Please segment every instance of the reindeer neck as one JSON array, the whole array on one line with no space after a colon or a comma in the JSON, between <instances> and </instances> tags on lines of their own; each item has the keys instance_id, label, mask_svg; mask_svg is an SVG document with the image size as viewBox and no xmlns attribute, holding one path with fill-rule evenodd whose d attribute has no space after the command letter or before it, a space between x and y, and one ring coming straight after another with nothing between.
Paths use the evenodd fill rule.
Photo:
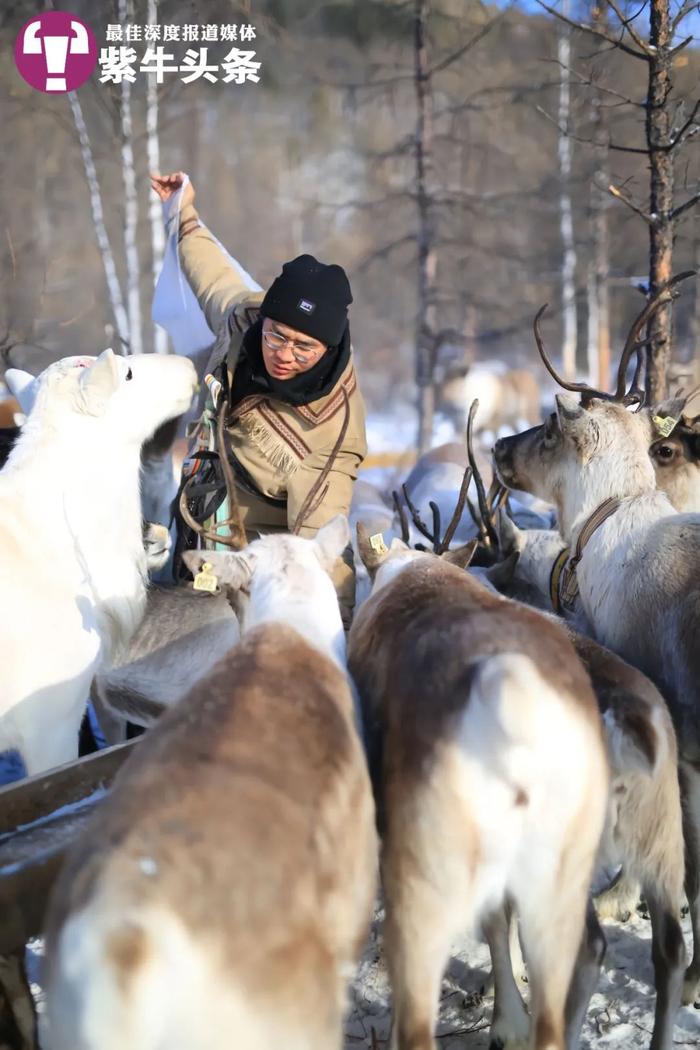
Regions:
<instances>
[{"instance_id":1,"label":"reindeer neck","mask_svg":"<svg viewBox=\"0 0 700 1050\"><path fill-rule=\"evenodd\" d=\"M640 460L640 456L621 450L586 464L564 488L557 507L560 532L567 543L571 544L588 519L608 500L616 498L628 503L654 495L656 491L656 483L652 465L648 458Z\"/></svg>"},{"instance_id":2,"label":"reindeer neck","mask_svg":"<svg viewBox=\"0 0 700 1050\"><path fill-rule=\"evenodd\" d=\"M28 422L6 468L6 476L30 510L38 534L45 534L49 545L71 543L79 558L85 560L92 574L105 560L121 565L121 558L126 554L133 562L135 551L142 551L139 464L139 445L115 445L103 439L82 440L77 436L50 430L44 427L30 427Z\"/></svg>"},{"instance_id":3,"label":"reindeer neck","mask_svg":"<svg viewBox=\"0 0 700 1050\"><path fill-rule=\"evenodd\" d=\"M265 623L283 623L295 629L307 642L333 660L344 672L347 668L345 637L335 594L329 579L330 592L312 593L302 596L277 593L273 602L256 607L256 603L252 601L247 613L245 625L246 631Z\"/></svg>"}]
</instances>

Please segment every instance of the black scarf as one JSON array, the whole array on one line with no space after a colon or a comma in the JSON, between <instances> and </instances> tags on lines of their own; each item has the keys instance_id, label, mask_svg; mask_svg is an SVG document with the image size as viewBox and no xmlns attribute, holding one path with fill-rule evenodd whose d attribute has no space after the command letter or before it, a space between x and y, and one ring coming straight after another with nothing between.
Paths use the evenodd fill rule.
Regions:
<instances>
[{"instance_id":1,"label":"black scarf","mask_svg":"<svg viewBox=\"0 0 700 1050\"><path fill-rule=\"evenodd\" d=\"M278 379L270 375L265 368L262 349L262 317L249 327L243 338L233 378L231 397L231 409L245 398L252 395L270 396L290 404L305 405L324 397L332 391L348 364L350 356L350 332L347 324L340 345L328 349L319 362L307 371L285 380Z\"/></svg>"}]
</instances>

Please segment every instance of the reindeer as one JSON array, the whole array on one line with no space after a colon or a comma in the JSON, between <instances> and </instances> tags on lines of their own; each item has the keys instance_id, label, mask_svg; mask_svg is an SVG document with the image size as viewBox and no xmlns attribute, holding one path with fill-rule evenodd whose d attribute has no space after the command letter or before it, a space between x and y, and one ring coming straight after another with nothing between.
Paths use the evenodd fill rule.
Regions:
<instances>
[{"instance_id":1,"label":"reindeer","mask_svg":"<svg viewBox=\"0 0 700 1050\"><path fill-rule=\"evenodd\" d=\"M360 535L363 557L375 581L372 595L357 613L349 637L349 665L363 701L372 773L383 839L382 875L386 906L385 946L394 999L393 1047L402 1050L432 1050L440 981L452 938L466 923L475 924L513 901L521 921L530 977L533 1048L564 1048L564 1007L583 932L587 893L606 812L608 772L599 716L588 679L563 631L534 612L500 598L462 570L475 544L457 551L443 550L443 558L412 550L396 539L388 550ZM491 1040L505 1039L505 1031L496 1025ZM587 1003L589 987L576 989Z\"/></svg>"},{"instance_id":2,"label":"reindeer","mask_svg":"<svg viewBox=\"0 0 700 1050\"><path fill-rule=\"evenodd\" d=\"M638 336L653 313L672 297L672 288L684 275L677 276L650 301L632 326L621 359L614 394L561 380L548 361L539 330L540 310L535 322L535 338L543 361L560 385L583 395L580 404L568 395L557 395L557 408L544 425L495 443L495 464L503 483L556 502L561 534L573 553L567 563L568 592L576 594L598 640L649 676L668 700L677 733L686 849L686 888L695 948L683 987L683 1002L693 1002L700 993L700 692L700 658L697 647L700 613L697 567L700 556L700 515L676 514L666 494L658 490L650 457L647 420L628 409L643 402L644 395L638 383L643 358ZM638 354L635 376L629 389L624 379L632 353ZM682 940L667 947L682 956Z\"/></svg>"},{"instance_id":3,"label":"reindeer","mask_svg":"<svg viewBox=\"0 0 700 1050\"><path fill-rule=\"evenodd\" d=\"M612 775L607 829L597 869L622 867L623 875L615 885L596 899L598 918L619 918L638 901L641 884L649 907L652 929L652 955L657 993L656 1017L652 1047L671 1048L674 1020L680 1002L685 956L679 921L683 890L684 848L679 789L676 735L667 706L659 691L647 677L596 642L573 629L571 620L566 630L591 679L605 727ZM499 515L497 561L486 575L504 594L548 612L559 599L550 584L564 544L557 532L521 531L502 510Z\"/></svg>"},{"instance_id":4,"label":"reindeer","mask_svg":"<svg viewBox=\"0 0 700 1050\"><path fill-rule=\"evenodd\" d=\"M664 700L648 678L597 643L569 628L569 636L590 677L604 723L612 776L606 832L597 865L599 872L622 864L625 875L607 896L608 908L639 897L639 882L644 886L652 920L652 952L657 992L656 1018L652 1046L671 1047L674 1021L680 1001L685 955L676 948L683 941L678 919L682 895L684 862L675 732ZM497 528L493 521L493 497L487 498L471 445L471 425L467 427L467 448L479 500L478 525L486 554L497 562L487 572L487 578L508 595L545 609L550 609L552 569L565 545L556 531L522 530L500 509ZM526 1012L513 977L508 942L508 929L500 913L490 917L486 927L495 973L494 1031L526 1035ZM587 942L575 969L575 991L569 1008L567 1027L571 1041L577 1037L596 974L595 963L601 962L606 942L593 913L588 914ZM606 895L596 901L599 914L605 915Z\"/></svg>"},{"instance_id":5,"label":"reindeer","mask_svg":"<svg viewBox=\"0 0 700 1050\"><path fill-rule=\"evenodd\" d=\"M124 360L107 350L97 358L68 358L50 365L38 379L36 401L0 477L0 587L3 596L0 635L3 678L0 699L0 749L17 748L30 775L67 761L77 756L78 731L92 677L101 662L108 661L133 633L143 613L146 596L146 565L139 500L139 453L142 442L165 419L183 413L194 393L196 378L192 364L183 358L148 356Z\"/></svg>"},{"instance_id":6,"label":"reindeer","mask_svg":"<svg viewBox=\"0 0 700 1050\"><path fill-rule=\"evenodd\" d=\"M483 406L477 425L477 431L491 431L497 434L502 427L516 428L525 423L534 424L541 419L540 397L542 393L535 377L530 371L516 369L499 373L477 365L467 371L463 371L448 378L440 389L439 406L462 429L469 406L477 397Z\"/></svg>"},{"instance_id":7,"label":"reindeer","mask_svg":"<svg viewBox=\"0 0 700 1050\"><path fill-rule=\"evenodd\" d=\"M183 439L177 437L182 426L184 415L167 420L148 436L142 447L141 454L142 477L141 494L143 517L149 522L167 524L171 517L171 505L177 493L179 476L185 451ZM26 418L34 403L38 388L38 379L27 372L14 368L7 371L6 380L15 397L11 402L19 407L21 418ZM0 468L4 464L20 433L20 426L9 426L0 430Z\"/></svg>"},{"instance_id":8,"label":"reindeer","mask_svg":"<svg viewBox=\"0 0 700 1050\"><path fill-rule=\"evenodd\" d=\"M110 745L126 738L126 720L149 729L168 708L177 704L193 690L196 684L206 677L221 657L240 640L238 620L224 594L197 592L186 586L168 587L154 585L149 588L144 616L129 644L111 665L98 673L92 683L90 695L102 731Z\"/></svg>"},{"instance_id":9,"label":"reindeer","mask_svg":"<svg viewBox=\"0 0 700 1050\"><path fill-rule=\"evenodd\" d=\"M327 572L350 539L346 518L335 518L311 540L287 535L266 536L239 553L189 552L184 557L194 572L209 560L221 590L235 606L244 635L182 702L164 716L124 767L98 817L69 858L51 901L46 944L46 1007L42 1045L48 1050L108 1050L115 1048L190 1050L263 1050L281 1046L295 1050L341 1049L346 987L369 927L376 888L377 844L371 789L346 669L344 632L334 590Z\"/></svg>"},{"instance_id":10,"label":"reindeer","mask_svg":"<svg viewBox=\"0 0 700 1050\"><path fill-rule=\"evenodd\" d=\"M695 389L685 396L678 394L673 398L652 408L643 410L650 427L650 453L656 474L657 486L666 492L675 509L681 512L700 513L700 390Z\"/></svg>"}]
</instances>

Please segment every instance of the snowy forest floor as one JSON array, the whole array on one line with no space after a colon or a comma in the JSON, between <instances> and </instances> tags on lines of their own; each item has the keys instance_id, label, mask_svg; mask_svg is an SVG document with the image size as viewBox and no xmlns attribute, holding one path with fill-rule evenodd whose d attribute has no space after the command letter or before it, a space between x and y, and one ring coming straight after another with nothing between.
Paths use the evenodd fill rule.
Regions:
<instances>
[{"instance_id":1,"label":"snowy forest floor","mask_svg":"<svg viewBox=\"0 0 700 1050\"><path fill-rule=\"evenodd\" d=\"M640 1050L649 1046L653 1025L655 999L651 958L651 928L649 920L636 912L626 923L606 922L604 927L608 946L602 974L586 1018L581 1048L614 1048L618 1050ZM464 937L455 945L443 983L437 1040L440 1050L456 1050L467 1047L477 1050L486 1050L493 1003L490 956L486 944L471 937ZM373 1050L373 1045L381 1050L387 1048L390 1020L388 980L381 956L381 916L377 914L371 935L351 991L351 1006L346 1024L344 1050ZM697 1048L700 1044L700 1008L682 1007L678 1014L674 1036L674 1045L681 1048ZM691 948L689 919L682 919L687 948ZM527 1000L527 984L521 981L521 992Z\"/></svg>"}]
</instances>

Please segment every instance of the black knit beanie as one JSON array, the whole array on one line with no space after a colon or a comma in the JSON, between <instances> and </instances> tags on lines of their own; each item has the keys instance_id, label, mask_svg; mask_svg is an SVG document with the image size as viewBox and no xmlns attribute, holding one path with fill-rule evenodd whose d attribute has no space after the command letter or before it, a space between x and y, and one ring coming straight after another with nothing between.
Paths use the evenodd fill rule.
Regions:
<instances>
[{"instance_id":1,"label":"black knit beanie","mask_svg":"<svg viewBox=\"0 0 700 1050\"><path fill-rule=\"evenodd\" d=\"M263 316L279 322L304 333L330 346L340 345L347 323L347 308L353 300L347 275L340 265L323 263L306 253L283 265L282 272L273 282L266 294L260 308Z\"/></svg>"}]
</instances>

